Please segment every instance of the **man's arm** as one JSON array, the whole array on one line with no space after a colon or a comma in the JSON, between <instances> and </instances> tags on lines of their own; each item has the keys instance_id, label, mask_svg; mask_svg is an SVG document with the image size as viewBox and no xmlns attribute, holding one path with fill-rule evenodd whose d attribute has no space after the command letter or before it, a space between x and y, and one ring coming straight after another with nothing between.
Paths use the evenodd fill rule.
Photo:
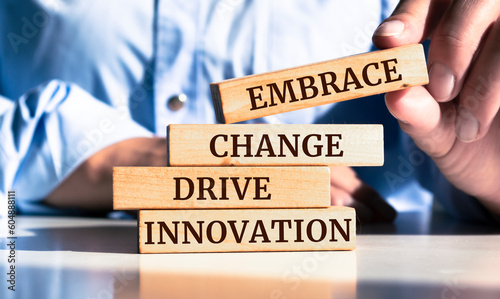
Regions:
<instances>
[{"instance_id":1,"label":"man's arm","mask_svg":"<svg viewBox=\"0 0 500 299\"><path fill-rule=\"evenodd\" d=\"M166 138L149 138L145 137L128 139L112 145L97 152L84 162L58 186L50 193L44 201L45 204L60 208L77 208L85 210L100 211L108 211L112 210L112 176L113 166L166 166Z\"/></svg>"}]
</instances>

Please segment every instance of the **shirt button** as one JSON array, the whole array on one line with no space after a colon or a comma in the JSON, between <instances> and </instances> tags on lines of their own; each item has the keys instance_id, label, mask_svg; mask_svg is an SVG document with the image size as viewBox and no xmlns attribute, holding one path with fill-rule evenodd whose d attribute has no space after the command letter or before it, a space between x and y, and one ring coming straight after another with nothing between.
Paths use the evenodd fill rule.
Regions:
<instances>
[{"instance_id":1,"label":"shirt button","mask_svg":"<svg viewBox=\"0 0 500 299\"><path fill-rule=\"evenodd\" d=\"M181 109L185 104L187 100L187 96L184 94L178 94L180 95L175 95L169 98L168 102L167 103L167 107L172 111L177 111Z\"/></svg>"}]
</instances>

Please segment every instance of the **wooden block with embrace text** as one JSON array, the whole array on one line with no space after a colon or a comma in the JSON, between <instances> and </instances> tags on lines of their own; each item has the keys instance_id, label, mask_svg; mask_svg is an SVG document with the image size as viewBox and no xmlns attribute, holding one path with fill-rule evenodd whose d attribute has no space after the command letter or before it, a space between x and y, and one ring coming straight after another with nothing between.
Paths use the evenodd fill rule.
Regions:
<instances>
[{"instance_id":1,"label":"wooden block with embrace text","mask_svg":"<svg viewBox=\"0 0 500 299\"><path fill-rule=\"evenodd\" d=\"M384 159L383 125L271 125L265 124L249 125L234 125L169 125L167 129L167 139L168 163L172 166L217 166L240 165L321 165L376 166L383 165Z\"/></svg>"},{"instance_id":2,"label":"wooden block with embrace text","mask_svg":"<svg viewBox=\"0 0 500 299\"><path fill-rule=\"evenodd\" d=\"M275 251L345 250L351 250L355 248L356 239L355 234L356 217L354 209L346 207L331 207L320 209L292 209L204 210L163 210L157 211L145 210L139 211L139 252L144 253L207 252Z\"/></svg>"},{"instance_id":3,"label":"wooden block with embrace text","mask_svg":"<svg viewBox=\"0 0 500 299\"><path fill-rule=\"evenodd\" d=\"M321 167L114 167L113 176L113 201L114 209L122 210L133 209L205 209L250 208L285 208L326 207L330 206L330 176L328 167Z\"/></svg>"},{"instance_id":4,"label":"wooden block with embrace text","mask_svg":"<svg viewBox=\"0 0 500 299\"><path fill-rule=\"evenodd\" d=\"M217 120L221 123L233 123L305 108L383 93L418 85L428 84L428 78L426 62L422 45L417 44L402 47L368 53L304 66L228 80L211 84L211 91Z\"/></svg>"}]
</instances>

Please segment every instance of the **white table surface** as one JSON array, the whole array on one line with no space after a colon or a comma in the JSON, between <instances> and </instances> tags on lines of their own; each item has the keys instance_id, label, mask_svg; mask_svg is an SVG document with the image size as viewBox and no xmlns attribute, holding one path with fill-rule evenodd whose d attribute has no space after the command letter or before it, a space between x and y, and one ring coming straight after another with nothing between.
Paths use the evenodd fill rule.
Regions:
<instances>
[{"instance_id":1,"label":"white table surface","mask_svg":"<svg viewBox=\"0 0 500 299\"><path fill-rule=\"evenodd\" d=\"M432 215L405 213L399 215L394 224L366 224L358 227L357 249L351 252L219 253L189 254L137 254L137 226L135 220L117 220L97 218L17 217L16 292L7 290L7 239L3 235L0 244L0 298L62 298L293 298L500 298L500 227L463 223L439 214Z\"/></svg>"}]
</instances>

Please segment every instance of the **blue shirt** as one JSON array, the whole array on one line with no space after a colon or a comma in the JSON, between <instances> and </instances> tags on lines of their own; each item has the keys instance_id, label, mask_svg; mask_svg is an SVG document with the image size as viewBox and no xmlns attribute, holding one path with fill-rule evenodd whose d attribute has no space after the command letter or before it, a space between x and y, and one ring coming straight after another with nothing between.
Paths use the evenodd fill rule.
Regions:
<instances>
[{"instance_id":1,"label":"blue shirt","mask_svg":"<svg viewBox=\"0 0 500 299\"><path fill-rule=\"evenodd\" d=\"M396 1L359 0L355 1L226 0L212 1L77 0L73 1L45 0L0 0L0 196L5 199L8 190L16 190L19 211L26 213L49 213L68 212L47 207L40 202L80 164L97 151L122 140L142 136L165 135L165 126L170 123L215 123L215 118L209 88L211 82L284 68L366 52L372 49L371 36L376 27L392 10ZM431 196L417 183L418 173L434 173L426 176L429 190L439 173L419 150L407 148L408 137L398 129L396 121L390 116L380 97L317 107L268 117L250 122L319 123L381 123L385 125L386 147L386 163L383 167L358 169L359 174L400 210L429 205ZM178 94L185 94L188 100L182 109L173 112L168 106L169 99ZM444 180L439 184L450 188Z\"/></svg>"}]
</instances>

